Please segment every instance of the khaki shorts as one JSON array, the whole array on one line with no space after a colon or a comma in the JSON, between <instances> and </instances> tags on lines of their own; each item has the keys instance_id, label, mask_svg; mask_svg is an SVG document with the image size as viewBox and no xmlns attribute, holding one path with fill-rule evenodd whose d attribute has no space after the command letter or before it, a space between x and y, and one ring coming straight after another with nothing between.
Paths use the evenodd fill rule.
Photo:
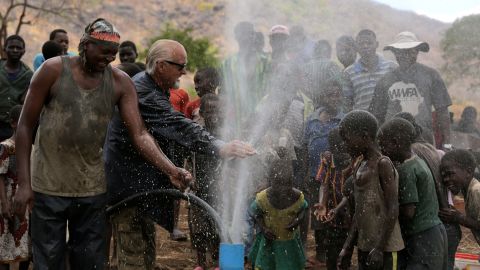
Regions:
<instances>
[{"instance_id":1,"label":"khaki shorts","mask_svg":"<svg viewBox=\"0 0 480 270\"><path fill-rule=\"evenodd\" d=\"M117 242L114 246L117 255L116 260L112 263L117 265L118 270L138 270L142 269L153 270L155 266L155 252L156 248L155 239L155 229L154 222L147 217L142 217L137 215L136 207L124 209L119 213L111 217L112 229L112 233Z\"/></svg>"}]
</instances>

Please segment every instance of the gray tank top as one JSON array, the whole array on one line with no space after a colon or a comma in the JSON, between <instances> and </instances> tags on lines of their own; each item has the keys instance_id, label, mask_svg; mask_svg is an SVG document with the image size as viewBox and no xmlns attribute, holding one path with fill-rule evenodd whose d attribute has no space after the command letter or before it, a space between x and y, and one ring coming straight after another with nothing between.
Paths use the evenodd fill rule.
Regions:
<instances>
[{"instance_id":1,"label":"gray tank top","mask_svg":"<svg viewBox=\"0 0 480 270\"><path fill-rule=\"evenodd\" d=\"M378 169L366 182L359 186L356 181L358 168L355 171L354 191L355 203L355 213L358 232L358 248L363 251L368 252L375 248L381 237L378 229L384 226L386 219L386 208L384 203L384 193L379 180ZM404 247L404 243L402 237L398 219L397 217L394 228L387 242L384 251L388 252L401 251ZM394 185L398 188L398 174L395 169L395 174ZM389 159L382 155L378 160L377 164L382 159Z\"/></svg>"},{"instance_id":2,"label":"gray tank top","mask_svg":"<svg viewBox=\"0 0 480 270\"><path fill-rule=\"evenodd\" d=\"M80 88L74 80L71 70L72 60L68 57L62 57L63 69L61 75L52 86L50 99L44 107L40 117L40 123L32 153L32 189L36 192L57 196L80 197L99 195L106 192L106 185L102 152L108 124L112 116L114 107L113 100L114 95L112 73L110 66L105 69L102 81L96 88L87 90Z\"/></svg>"}]
</instances>

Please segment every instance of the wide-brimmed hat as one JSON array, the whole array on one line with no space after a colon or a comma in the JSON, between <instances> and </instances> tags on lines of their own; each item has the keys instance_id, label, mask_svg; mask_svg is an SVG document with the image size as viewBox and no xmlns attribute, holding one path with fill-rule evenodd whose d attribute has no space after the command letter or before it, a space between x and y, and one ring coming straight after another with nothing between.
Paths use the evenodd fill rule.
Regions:
<instances>
[{"instance_id":1,"label":"wide-brimmed hat","mask_svg":"<svg viewBox=\"0 0 480 270\"><path fill-rule=\"evenodd\" d=\"M395 38L395 42L384 47L384 50L407 49L416 48L420 51L424 52L428 52L429 50L429 45L427 42L419 41L415 34L411 32L406 31L398 34Z\"/></svg>"}]
</instances>

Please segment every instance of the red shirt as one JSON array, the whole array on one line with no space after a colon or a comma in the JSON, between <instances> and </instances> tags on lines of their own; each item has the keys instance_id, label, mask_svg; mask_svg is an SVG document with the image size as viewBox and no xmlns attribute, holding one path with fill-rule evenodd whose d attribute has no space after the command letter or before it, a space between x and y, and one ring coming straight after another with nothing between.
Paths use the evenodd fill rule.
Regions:
<instances>
[{"instance_id":1,"label":"red shirt","mask_svg":"<svg viewBox=\"0 0 480 270\"><path fill-rule=\"evenodd\" d=\"M184 113L185 109L186 106L189 101L189 97L187 92L185 90L181 89L170 89L170 102L174 109L179 112Z\"/></svg>"},{"instance_id":2,"label":"red shirt","mask_svg":"<svg viewBox=\"0 0 480 270\"><path fill-rule=\"evenodd\" d=\"M199 109L201 103L201 99L199 98L196 99L196 100L189 102L188 103L185 108L184 113L186 117L193 120L194 115L194 111L197 109Z\"/></svg>"}]
</instances>

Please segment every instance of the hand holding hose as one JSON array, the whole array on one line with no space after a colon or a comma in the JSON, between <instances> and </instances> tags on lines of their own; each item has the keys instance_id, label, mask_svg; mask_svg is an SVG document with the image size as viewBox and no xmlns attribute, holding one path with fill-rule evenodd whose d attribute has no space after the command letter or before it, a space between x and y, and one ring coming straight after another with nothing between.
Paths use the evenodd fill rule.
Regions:
<instances>
[{"instance_id":1,"label":"hand holding hose","mask_svg":"<svg viewBox=\"0 0 480 270\"><path fill-rule=\"evenodd\" d=\"M170 181L175 187L182 191L183 191L191 185L192 179L192 175L186 170L182 168L177 167L175 172L173 174L169 175Z\"/></svg>"}]
</instances>

